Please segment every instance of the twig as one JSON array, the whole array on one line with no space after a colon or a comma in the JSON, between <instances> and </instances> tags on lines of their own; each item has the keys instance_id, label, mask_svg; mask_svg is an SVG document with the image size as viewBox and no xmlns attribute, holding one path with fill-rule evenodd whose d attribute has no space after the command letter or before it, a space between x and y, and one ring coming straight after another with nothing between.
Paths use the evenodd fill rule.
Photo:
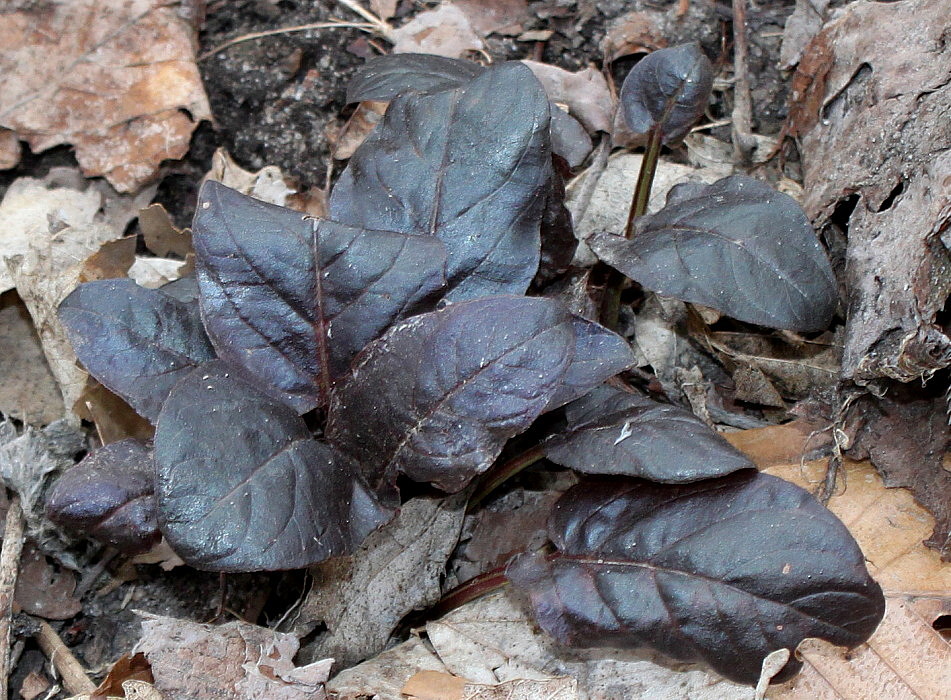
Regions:
<instances>
[{"instance_id":1,"label":"twig","mask_svg":"<svg viewBox=\"0 0 951 700\"><path fill-rule=\"evenodd\" d=\"M24 527L22 506L19 496L15 495L9 502L3 535L2 548L0 552L0 698L8 698L8 690L12 611L20 558L24 540Z\"/></svg>"},{"instance_id":2,"label":"twig","mask_svg":"<svg viewBox=\"0 0 951 700\"><path fill-rule=\"evenodd\" d=\"M750 88L747 69L746 6L747 0L732 0L734 44L734 104L732 113L734 154L740 163L749 164L757 142L752 134L752 108Z\"/></svg>"},{"instance_id":3,"label":"twig","mask_svg":"<svg viewBox=\"0 0 951 700\"><path fill-rule=\"evenodd\" d=\"M352 0L337 0L338 3L357 14L375 27L375 32L385 38L389 38L392 32L392 27L380 17L367 10Z\"/></svg>"},{"instance_id":4,"label":"twig","mask_svg":"<svg viewBox=\"0 0 951 700\"><path fill-rule=\"evenodd\" d=\"M354 28L370 32L377 32L376 24L336 21L328 21L295 26L250 33L236 37L200 55L197 60L202 61L224 50L240 43L271 36L319 29L334 28Z\"/></svg>"},{"instance_id":5,"label":"twig","mask_svg":"<svg viewBox=\"0 0 951 700\"><path fill-rule=\"evenodd\" d=\"M41 649L48 657L62 678L63 684L70 694L78 694L91 693L98 687L88 677L84 668L63 642L55 631L47 622L39 620L40 630L35 637Z\"/></svg>"}]
</instances>

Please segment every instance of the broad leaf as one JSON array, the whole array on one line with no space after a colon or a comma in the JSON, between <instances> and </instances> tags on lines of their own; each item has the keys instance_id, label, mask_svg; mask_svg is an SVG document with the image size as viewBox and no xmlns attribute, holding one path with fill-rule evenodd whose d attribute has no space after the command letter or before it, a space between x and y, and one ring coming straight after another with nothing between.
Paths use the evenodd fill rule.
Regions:
<instances>
[{"instance_id":1,"label":"broad leaf","mask_svg":"<svg viewBox=\"0 0 951 700\"><path fill-rule=\"evenodd\" d=\"M802 332L821 330L829 325L837 304L837 287L830 263L801 207L790 197L746 176L729 176L710 185L674 193L667 206L659 212L639 219L632 239L606 233L597 233L587 241L599 258L648 289L667 296L712 307L741 321Z\"/></svg>"},{"instance_id":2,"label":"broad leaf","mask_svg":"<svg viewBox=\"0 0 951 700\"><path fill-rule=\"evenodd\" d=\"M394 327L359 356L350 378L333 392L328 432L329 440L356 460L374 486L387 489L401 472L417 481L428 481L447 491L457 491L491 466L508 438L526 429L542 411L560 386L572 358L575 342L571 317L559 303L546 299L502 296L453 305L445 309L414 317Z\"/></svg>"},{"instance_id":3,"label":"broad leaf","mask_svg":"<svg viewBox=\"0 0 951 700\"><path fill-rule=\"evenodd\" d=\"M529 69L520 64L508 63L493 67L460 88L427 95L408 93L393 99L382 122L354 154L331 195L331 218L354 226L436 236L447 245L448 300L458 301L496 294L525 292L539 262L539 228L551 173L548 102L543 89Z\"/></svg>"},{"instance_id":4,"label":"broad leaf","mask_svg":"<svg viewBox=\"0 0 951 700\"><path fill-rule=\"evenodd\" d=\"M161 536L158 530L154 497L154 464L151 450L137 440L125 439L99 448L91 452L78 464L67 471L57 480L46 499L46 515L53 522L78 534L86 534L127 553L134 554L146 550L158 541Z\"/></svg>"},{"instance_id":5,"label":"broad leaf","mask_svg":"<svg viewBox=\"0 0 951 700\"><path fill-rule=\"evenodd\" d=\"M221 358L242 369L246 379L265 392L283 400L302 414L325 400L334 379L346 372L354 355L402 315L413 309L444 286L445 249L437 239L382 231L370 231L321 220L248 197L211 180L202 187L193 230L201 303L206 328Z\"/></svg>"},{"instance_id":6,"label":"broad leaf","mask_svg":"<svg viewBox=\"0 0 951 700\"><path fill-rule=\"evenodd\" d=\"M713 70L710 62L695 42L655 51L640 61L625 78L620 94L620 101L626 123L635 134L645 134L655 128L661 129L662 144L675 144L681 141L705 110L712 90Z\"/></svg>"},{"instance_id":7,"label":"broad leaf","mask_svg":"<svg viewBox=\"0 0 951 700\"><path fill-rule=\"evenodd\" d=\"M656 402L643 396L607 386L602 386L566 407L567 428L544 443L545 457L559 464L588 474L612 474L639 477L663 483L687 483L726 475L741 469L755 468L754 464L693 414L681 408Z\"/></svg>"},{"instance_id":8,"label":"broad leaf","mask_svg":"<svg viewBox=\"0 0 951 700\"><path fill-rule=\"evenodd\" d=\"M565 204L565 179L557 169L553 169L540 226L541 245L539 266L535 284L545 284L562 274L570 265L574 257L578 242L575 236L571 214Z\"/></svg>"},{"instance_id":9,"label":"broad leaf","mask_svg":"<svg viewBox=\"0 0 951 700\"><path fill-rule=\"evenodd\" d=\"M742 683L756 684L764 656L780 648L794 649L806 637L818 637L843 646L854 646L868 639L885 612L882 591L867 573L862 553L844 525L805 490L774 477L747 472L682 486L657 485L633 479L601 479L576 485L562 496L549 519L549 536L559 551L550 556L522 555L506 571L515 585L529 595L534 616L541 626L560 642L574 646L652 648L681 661L704 661L723 676ZM784 681L797 671L801 663L793 658L775 679Z\"/></svg>"},{"instance_id":10,"label":"broad leaf","mask_svg":"<svg viewBox=\"0 0 951 700\"><path fill-rule=\"evenodd\" d=\"M105 386L128 402L136 412L154 423L165 400L175 383L199 364L214 358L214 352L200 321L197 305L184 303L160 291L147 289L127 278L89 282L81 285L59 305L59 316L78 358L89 373Z\"/></svg>"},{"instance_id":11,"label":"broad leaf","mask_svg":"<svg viewBox=\"0 0 951 700\"><path fill-rule=\"evenodd\" d=\"M233 369L220 360L199 367L175 387L159 417L155 442L156 492L161 529L171 546L190 566L211 571L246 571L302 568L334 556L350 553L374 530L391 517L363 486L352 463L325 445L314 441L302 419L285 404L272 399L234 375Z\"/></svg>"},{"instance_id":12,"label":"broad leaf","mask_svg":"<svg viewBox=\"0 0 951 700\"><path fill-rule=\"evenodd\" d=\"M486 70L483 66L469 61L428 54L403 53L374 57L358 70L348 86L347 102L376 101L388 101L408 91L413 91L428 94L459 87L482 74Z\"/></svg>"},{"instance_id":13,"label":"broad leaf","mask_svg":"<svg viewBox=\"0 0 951 700\"><path fill-rule=\"evenodd\" d=\"M575 349L572 361L560 386L551 399L545 410L552 410L581 397L589 391L611 377L633 366L636 360L630 345L623 337L596 323L575 315L571 321L575 332Z\"/></svg>"}]
</instances>

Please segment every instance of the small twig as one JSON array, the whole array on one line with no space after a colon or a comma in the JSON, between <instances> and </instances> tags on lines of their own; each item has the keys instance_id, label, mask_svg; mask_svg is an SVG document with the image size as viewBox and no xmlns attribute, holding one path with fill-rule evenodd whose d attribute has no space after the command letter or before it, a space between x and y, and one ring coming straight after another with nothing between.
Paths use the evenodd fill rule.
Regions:
<instances>
[{"instance_id":1,"label":"small twig","mask_svg":"<svg viewBox=\"0 0 951 700\"><path fill-rule=\"evenodd\" d=\"M750 87L747 68L746 7L747 0L732 0L733 14L734 56L734 102L732 114L734 153L740 163L749 164L757 142L752 134L752 107Z\"/></svg>"},{"instance_id":2,"label":"small twig","mask_svg":"<svg viewBox=\"0 0 951 700\"><path fill-rule=\"evenodd\" d=\"M236 37L200 55L197 60L202 61L224 50L241 43L265 37L298 32L330 28L354 28L370 32L376 32L377 28L375 24L337 21L328 21L308 24L250 33Z\"/></svg>"},{"instance_id":3,"label":"small twig","mask_svg":"<svg viewBox=\"0 0 951 700\"><path fill-rule=\"evenodd\" d=\"M370 24L374 26L376 33L385 38L389 38L392 32L392 27L384 20L358 4L352 0L336 0L339 4L349 9L363 18Z\"/></svg>"},{"instance_id":4,"label":"small twig","mask_svg":"<svg viewBox=\"0 0 951 700\"><path fill-rule=\"evenodd\" d=\"M35 637L41 649L47 656L62 678L63 684L70 694L78 694L91 693L98 687L89 678L84 668L60 638L56 632L47 622L39 620L40 630Z\"/></svg>"},{"instance_id":5,"label":"small twig","mask_svg":"<svg viewBox=\"0 0 951 700\"><path fill-rule=\"evenodd\" d=\"M119 551L115 549L109 548L100 557L96 564L91 567L82 577L73 593L74 597L78 599L83 597L88 590L96 583L99 577L105 570L108 565L119 555Z\"/></svg>"},{"instance_id":6,"label":"small twig","mask_svg":"<svg viewBox=\"0 0 951 700\"><path fill-rule=\"evenodd\" d=\"M8 689L12 611L20 558L24 541L24 527L22 506L19 496L15 495L9 502L3 535L2 548L0 552L0 698L8 698Z\"/></svg>"}]
</instances>

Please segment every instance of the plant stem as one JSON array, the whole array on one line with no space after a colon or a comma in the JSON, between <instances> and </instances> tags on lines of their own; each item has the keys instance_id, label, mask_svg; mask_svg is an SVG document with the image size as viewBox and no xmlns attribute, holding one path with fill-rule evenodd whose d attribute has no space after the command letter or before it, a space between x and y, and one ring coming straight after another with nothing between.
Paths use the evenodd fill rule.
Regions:
<instances>
[{"instance_id":1,"label":"plant stem","mask_svg":"<svg viewBox=\"0 0 951 700\"><path fill-rule=\"evenodd\" d=\"M506 565L502 566L479 575L457 586L448 592L432 609L430 613L433 618L438 618L473 600L503 588L509 584L504 572Z\"/></svg>"},{"instance_id":2,"label":"plant stem","mask_svg":"<svg viewBox=\"0 0 951 700\"><path fill-rule=\"evenodd\" d=\"M545 454L544 448L540 445L526 451L503 463L495 466L486 472L468 502L467 511L470 512L500 485L520 472L543 458Z\"/></svg>"},{"instance_id":3,"label":"plant stem","mask_svg":"<svg viewBox=\"0 0 951 700\"><path fill-rule=\"evenodd\" d=\"M648 140L635 187L633 192L624 234L628 238L633 237L635 220L646 212L662 143L662 135L659 122L649 133ZM620 300L623 286L626 279L622 273L612 270L607 283L601 305L601 323L613 331L617 329L620 307Z\"/></svg>"}]
</instances>

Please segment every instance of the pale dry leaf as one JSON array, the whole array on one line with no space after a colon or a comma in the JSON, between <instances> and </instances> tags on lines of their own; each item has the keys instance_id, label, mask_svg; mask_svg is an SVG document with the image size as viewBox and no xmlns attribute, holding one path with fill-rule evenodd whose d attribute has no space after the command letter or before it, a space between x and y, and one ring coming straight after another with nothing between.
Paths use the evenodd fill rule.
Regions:
<instances>
[{"instance_id":1,"label":"pale dry leaf","mask_svg":"<svg viewBox=\"0 0 951 700\"><path fill-rule=\"evenodd\" d=\"M543 85L550 100L557 103L566 105L569 113L582 123L589 132L602 131L610 133L615 112L616 102L604 77L600 71L592 67L576 72L571 72L556 66L523 59L524 64L531 69L535 76Z\"/></svg>"},{"instance_id":2,"label":"pale dry leaf","mask_svg":"<svg viewBox=\"0 0 951 700\"><path fill-rule=\"evenodd\" d=\"M14 167L19 163L21 156L21 149L19 140L15 132L7 129L0 128L0 170L6 170Z\"/></svg>"},{"instance_id":3,"label":"pale dry leaf","mask_svg":"<svg viewBox=\"0 0 951 700\"><path fill-rule=\"evenodd\" d=\"M24 700L33 700L44 693L48 691L51 685L48 679L44 676L34 671L30 671L24 678L19 691L20 697Z\"/></svg>"},{"instance_id":4,"label":"pale dry leaf","mask_svg":"<svg viewBox=\"0 0 951 700\"><path fill-rule=\"evenodd\" d=\"M127 680L122 683L123 696L125 700L165 700L165 698L154 685L141 680ZM90 700L92 694L82 694L68 697L66 700ZM116 696L109 696L104 700L123 700L123 698Z\"/></svg>"},{"instance_id":5,"label":"pale dry leaf","mask_svg":"<svg viewBox=\"0 0 951 700\"><path fill-rule=\"evenodd\" d=\"M63 416L65 412L63 401L56 381L47 364L40 341L34 329L27 309L13 290L0 297L0 378L0 412L5 416L18 419L29 425L45 425Z\"/></svg>"},{"instance_id":6,"label":"pale dry leaf","mask_svg":"<svg viewBox=\"0 0 951 700\"><path fill-rule=\"evenodd\" d=\"M611 63L624 56L641 53L649 53L667 46L665 27L665 14L655 10L637 10L622 15L611 22L600 45L601 51L605 61Z\"/></svg>"},{"instance_id":7,"label":"pale dry leaf","mask_svg":"<svg viewBox=\"0 0 951 700\"><path fill-rule=\"evenodd\" d=\"M223 148L218 148L213 155L211 170L203 178L217 181L244 194L266 202L280 206L286 206L288 197L297 191L277 166L266 166L256 172L247 171L240 167Z\"/></svg>"},{"instance_id":8,"label":"pale dry leaf","mask_svg":"<svg viewBox=\"0 0 951 700\"><path fill-rule=\"evenodd\" d=\"M187 262L176 259L146 256L137 256L128 271L128 276L141 286L151 289L157 289L181 277Z\"/></svg>"},{"instance_id":9,"label":"pale dry leaf","mask_svg":"<svg viewBox=\"0 0 951 700\"><path fill-rule=\"evenodd\" d=\"M461 700L578 700L577 680L572 678L560 677L544 680L517 679L494 685L488 685L467 683L463 689Z\"/></svg>"},{"instance_id":10,"label":"pale dry leaf","mask_svg":"<svg viewBox=\"0 0 951 700\"><path fill-rule=\"evenodd\" d=\"M333 146L333 155L335 159L342 160L349 159L381 120L389 103L384 101L365 101L360 103L340 131Z\"/></svg>"},{"instance_id":11,"label":"pale dry leaf","mask_svg":"<svg viewBox=\"0 0 951 700\"><path fill-rule=\"evenodd\" d=\"M217 626L141 613L143 634L134 651L144 653L151 666L155 687L164 694L177 700L207 700L215 698L239 698L246 700L324 700L323 684L329 675L332 660L327 659L296 668L293 660L299 648L298 637L237 621Z\"/></svg>"},{"instance_id":12,"label":"pale dry leaf","mask_svg":"<svg viewBox=\"0 0 951 700\"><path fill-rule=\"evenodd\" d=\"M466 683L466 679L447 673L429 670L421 670L409 678L401 690L402 695L408 696L414 700L461 700Z\"/></svg>"},{"instance_id":13,"label":"pale dry leaf","mask_svg":"<svg viewBox=\"0 0 951 700\"><path fill-rule=\"evenodd\" d=\"M453 5L466 14L473 29L478 35L485 37L491 34L512 35L520 34L522 30L522 23L529 19L529 10L526 0L456 0Z\"/></svg>"},{"instance_id":14,"label":"pale dry leaf","mask_svg":"<svg viewBox=\"0 0 951 700\"><path fill-rule=\"evenodd\" d=\"M796 0L796 5L791 15L787 18L783 33L779 59L781 67L785 70L790 70L799 62L806 47L822 26L826 18L830 0Z\"/></svg>"},{"instance_id":15,"label":"pale dry leaf","mask_svg":"<svg viewBox=\"0 0 951 700\"><path fill-rule=\"evenodd\" d=\"M425 626L436 654L449 672L482 684L493 685L510 680L523 679L546 681L567 677L577 680L577 697L582 700L684 700L750 700L751 689L723 680L692 665L669 663L648 652L631 652L613 649L571 650L560 647L539 631L511 596L503 590L472 602Z\"/></svg>"},{"instance_id":16,"label":"pale dry leaf","mask_svg":"<svg viewBox=\"0 0 951 700\"><path fill-rule=\"evenodd\" d=\"M416 636L411 636L408 640L356 666L344 670L328 682L326 686L329 696L335 700L407 700L402 690L409 679L419 671L429 671L446 673L446 668L425 642Z\"/></svg>"},{"instance_id":17,"label":"pale dry leaf","mask_svg":"<svg viewBox=\"0 0 951 700\"><path fill-rule=\"evenodd\" d=\"M451 4L445 3L434 9L419 13L409 22L393 31L391 37L394 42L393 53L426 53L455 58L459 58L469 51L483 49L484 45L472 26L468 17L463 11Z\"/></svg>"},{"instance_id":18,"label":"pale dry leaf","mask_svg":"<svg viewBox=\"0 0 951 700\"><path fill-rule=\"evenodd\" d=\"M458 540L464 514L465 502L460 496L443 499L416 498L404 504L394 520L370 536L353 556L336 558L312 568L315 584L303 603L295 629L300 636L308 634L319 624L327 625L327 631L305 650L308 656L334 657L344 668L382 651L400 620L411 611L433 605L441 596L440 582L446 563Z\"/></svg>"},{"instance_id":19,"label":"pale dry leaf","mask_svg":"<svg viewBox=\"0 0 951 700\"><path fill-rule=\"evenodd\" d=\"M193 253L190 230L175 227L166 209L161 204L155 203L141 210L138 215L138 223L143 235L145 246L158 257L167 257L170 253L185 258L189 253Z\"/></svg>"},{"instance_id":20,"label":"pale dry leaf","mask_svg":"<svg viewBox=\"0 0 951 700\"><path fill-rule=\"evenodd\" d=\"M5 76L0 86L0 125L15 132L37 153L60 144L71 144L86 176L104 176L121 192L133 191L155 178L162 160L182 158L188 149L191 135L198 122L211 116L195 59L196 31L165 0L132 0L120 3L104 3L97 0L75 0L71 2L32 3L12 12L0 13L0 42L5 47L0 57L0 72Z\"/></svg>"},{"instance_id":21,"label":"pale dry leaf","mask_svg":"<svg viewBox=\"0 0 951 700\"><path fill-rule=\"evenodd\" d=\"M393 17L396 12L398 0L370 0L369 3L370 9L376 16L385 21Z\"/></svg>"}]
</instances>

